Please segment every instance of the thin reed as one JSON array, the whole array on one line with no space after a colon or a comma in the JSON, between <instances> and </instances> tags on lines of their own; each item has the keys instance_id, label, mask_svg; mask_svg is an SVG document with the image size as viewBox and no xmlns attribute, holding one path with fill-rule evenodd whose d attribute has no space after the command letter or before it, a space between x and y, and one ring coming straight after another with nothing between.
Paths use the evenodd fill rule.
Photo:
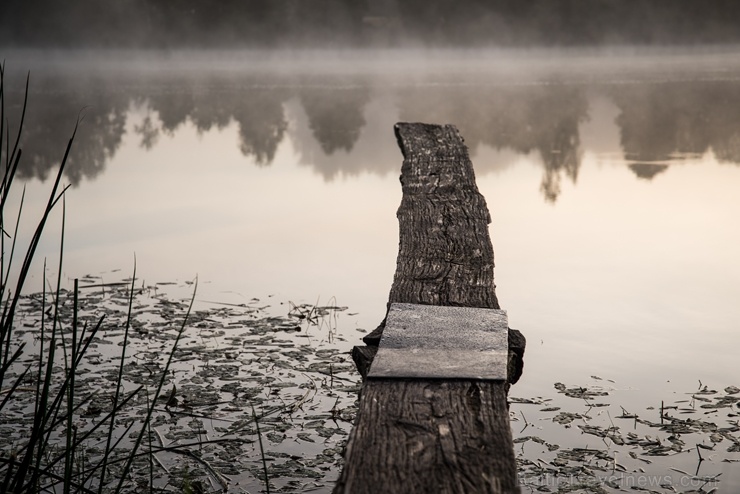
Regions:
<instances>
[{"instance_id":1,"label":"thin reed","mask_svg":"<svg viewBox=\"0 0 740 494\"><path fill-rule=\"evenodd\" d=\"M3 63L0 67L0 163L3 167L0 185L0 377L0 416L5 420L15 419L29 424L12 450L4 449L0 454L0 492L19 493L53 492L98 494L133 490L130 472L135 461L144 456L153 456L151 441L143 442L151 429L152 414L165 384L175 349L184 331L192 306L193 297L151 395L143 385L126 392L123 383L123 371L127 356L126 350L132 319L132 304L135 292L136 270L135 264L129 294L129 302L117 378L110 406L106 413L92 422L80 420L83 409L96 396L92 390L80 393L76 378L84 367L90 344L103 327L105 315L89 326L81 323L78 279L74 281L70 321L64 316L69 298L62 281L64 250L65 206L64 199L67 188L61 185L79 123L75 124L50 190L48 200L18 267L14 263L20 225L25 221L22 217L24 189L12 224L7 229L6 210L22 155L21 136L27 108L29 80L27 76L24 100L16 134L11 136L11 126L6 112L5 67ZM15 321L20 302L47 220L62 200L62 223L56 284L48 293L43 285L40 320L35 343L16 334ZM146 393L146 408L141 418L122 426L121 414L141 393ZM35 399L30 402L18 398L20 388L29 381L34 382ZM102 442L102 454L88 453ZM26 408L19 415L17 403ZM46 279L46 260L42 271ZM150 445L142 452L142 443Z\"/></svg>"}]
</instances>

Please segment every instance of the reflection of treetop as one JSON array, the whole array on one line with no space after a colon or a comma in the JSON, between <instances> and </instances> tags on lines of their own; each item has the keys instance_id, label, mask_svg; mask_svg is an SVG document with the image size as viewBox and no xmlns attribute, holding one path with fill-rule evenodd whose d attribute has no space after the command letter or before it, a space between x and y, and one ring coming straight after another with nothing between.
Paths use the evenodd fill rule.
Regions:
<instances>
[{"instance_id":1,"label":"reflection of treetop","mask_svg":"<svg viewBox=\"0 0 740 494\"><path fill-rule=\"evenodd\" d=\"M305 110L309 132L291 133L293 139L314 139L326 157L341 150L350 154L367 126L367 110L375 93L391 92L400 114L387 116L397 120L456 124L472 151L481 143L499 150L508 149L521 154L537 153L544 169L541 190L547 201L555 201L560 193L562 176L576 182L582 156L580 126L589 116L589 91L600 91L614 102L619 112L616 122L625 159L642 165L631 168L642 178L658 168L646 168L684 155L702 155L711 149L722 162L740 163L740 116L735 110L740 104L740 85L732 82L641 84L587 88L574 85L506 86L423 86L370 89L370 83L357 80L348 85L346 80L287 84L269 76L265 79L235 82L215 80L200 86L181 80L169 81L165 90L144 84L126 86L125 94L110 80L90 86L84 93L60 83L33 85L22 145L28 152L18 172L20 177L44 179L60 159L58 148L65 143L73 122L69 117L85 106L84 118L66 173L72 185L99 174L121 145L131 108L146 109L145 117L133 127L143 148L150 149L162 135L171 135L186 123L203 132L236 124L241 152L259 165L269 166L288 131L287 102L296 98ZM391 146L392 142L364 144L363 150ZM378 166L377 173L385 173L388 168L368 160L368 166ZM321 168L321 155L308 165ZM476 168L483 173L490 164L476 163ZM387 135L369 136L371 140L391 136L390 127Z\"/></svg>"},{"instance_id":2,"label":"reflection of treetop","mask_svg":"<svg viewBox=\"0 0 740 494\"><path fill-rule=\"evenodd\" d=\"M21 144L24 151L24 157L19 166L17 174L20 178L27 179L34 177L44 180L52 169L58 166L62 158L59 150L64 148L75 123L74 117L79 111L81 118L80 128L76 135L74 150L66 163L65 174L72 185L78 185L83 177L93 178L103 171L107 162L117 151L122 141L128 108L128 98L113 94L91 93L83 98L75 94L66 94L62 99L57 92L47 91L43 87L41 91L34 91L29 97L29 107L24 124Z\"/></svg>"},{"instance_id":3,"label":"reflection of treetop","mask_svg":"<svg viewBox=\"0 0 740 494\"><path fill-rule=\"evenodd\" d=\"M684 155L702 155L711 148L720 161L735 163L740 163L740 115L736 110L740 102L740 85L734 83L716 83L665 84L638 86L634 85L619 87L611 91L611 96L621 111L617 120L620 130L621 144L628 160L643 162L658 162Z\"/></svg>"},{"instance_id":4,"label":"reflection of treetop","mask_svg":"<svg viewBox=\"0 0 740 494\"><path fill-rule=\"evenodd\" d=\"M583 89L568 86L500 87L481 86L458 91L429 89L422 91L416 88L407 92L402 98L402 120L417 121L451 122L457 124L469 147L473 148L482 143L497 149L509 148L523 155L535 151L540 155L545 169L541 189L547 201L555 201L560 193L560 176L562 172L575 183L580 165L580 147L579 124L587 118L588 106Z\"/></svg>"},{"instance_id":5,"label":"reflection of treetop","mask_svg":"<svg viewBox=\"0 0 740 494\"><path fill-rule=\"evenodd\" d=\"M305 88L300 93L300 98L309 120L309 126L324 152L329 155L340 149L349 152L359 138L362 128L366 123L363 113L363 108L370 99L368 87L342 88L338 90L330 87Z\"/></svg>"},{"instance_id":6,"label":"reflection of treetop","mask_svg":"<svg viewBox=\"0 0 740 494\"><path fill-rule=\"evenodd\" d=\"M178 85L177 90L159 94L153 93L140 98L146 101L150 110L158 114L162 131L171 134L188 120L201 132L209 131L214 127L221 129L233 121L237 123L239 129L240 149L245 156L254 156L258 164L268 165L273 159L278 145L282 140L288 125L283 112L283 103L290 96L285 91L268 88L249 88L228 91L218 85L207 90L197 88L185 83ZM148 125L140 129L143 144L155 129Z\"/></svg>"}]
</instances>

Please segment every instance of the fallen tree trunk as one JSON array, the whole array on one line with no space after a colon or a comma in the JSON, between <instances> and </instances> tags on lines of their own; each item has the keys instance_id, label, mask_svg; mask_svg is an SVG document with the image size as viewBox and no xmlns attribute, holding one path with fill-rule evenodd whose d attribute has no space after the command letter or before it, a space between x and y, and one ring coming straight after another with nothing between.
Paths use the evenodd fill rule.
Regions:
<instances>
[{"instance_id":1,"label":"fallen tree trunk","mask_svg":"<svg viewBox=\"0 0 740 494\"><path fill-rule=\"evenodd\" d=\"M333 493L450 493L454 492L519 493L507 401L507 389L521 374L525 340L519 331L508 330L508 379L412 378L394 378L393 369L386 375L367 378L363 384L358 415L345 452L345 465ZM389 298L388 310L395 303L490 309L500 309L495 292L493 251L488 231L490 216L483 197L478 191L467 149L456 127L419 124L396 124L395 131L404 158L401 176L403 198L398 212L400 239L397 268ZM381 340L388 316L376 330L364 338L368 346L355 348L352 354L363 377L367 376Z\"/></svg>"}]
</instances>

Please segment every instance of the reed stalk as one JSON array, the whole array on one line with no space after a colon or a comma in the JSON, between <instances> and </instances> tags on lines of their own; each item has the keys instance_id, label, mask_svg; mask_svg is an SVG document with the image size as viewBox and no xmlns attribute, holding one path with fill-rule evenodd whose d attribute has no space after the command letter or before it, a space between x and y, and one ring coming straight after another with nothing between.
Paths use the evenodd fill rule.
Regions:
<instances>
[{"instance_id":1,"label":"reed stalk","mask_svg":"<svg viewBox=\"0 0 740 494\"><path fill-rule=\"evenodd\" d=\"M17 395L17 390L28 376L35 377L35 396L31 403L33 417L24 438L15 451L0 454L0 492L23 493L53 492L101 494L105 492L122 492L129 489L128 476L135 459L147 454L150 460L149 483L153 483L153 447L150 440L142 447L143 437L152 431L152 415L167 379L177 346L185 330L195 296L194 292L161 375L157 380L154 395L148 396L144 418L124 426L119 425L120 416L145 389L142 385L128 393L124 392L124 368L131 324L136 277L136 260L130 289L123 341L111 409L83 429L77 427L82 409L94 396L93 391L81 393L76 387L76 377L84 364L91 341L103 327L104 315L88 330L87 324L81 326L78 279L74 279L71 322L66 322L63 315L66 293L62 287L66 206L64 199L68 187L61 184L80 122L75 124L50 190L48 199L17 270L14 261L25 196L24 186L11 234L6 231L5 212L21 160L21 132L27 109L30 77L26 78L25 92L17 134L11 141L10 126L6 113L5 66L0 63L0 164L2 176L0 183L0 386L4 395L0 403L0 417ZM56 286L47 288L43 282L38 343L28 364L22 369L19 360L28 347L14 331L19 304L46 224L61 198L62 202L61 231ZM102 455L91 458L87 451L89 443L98 431L105 431L105 446ZM109 467L123 463L121 476L110 480ZM124 442L133 429L136 435L132 445ZM62 364L64 369L62 377L54 368ZM46 259L42 273L46 276ZM8 382L12 371L17 374Z\"/></svg>"}]
</instances>

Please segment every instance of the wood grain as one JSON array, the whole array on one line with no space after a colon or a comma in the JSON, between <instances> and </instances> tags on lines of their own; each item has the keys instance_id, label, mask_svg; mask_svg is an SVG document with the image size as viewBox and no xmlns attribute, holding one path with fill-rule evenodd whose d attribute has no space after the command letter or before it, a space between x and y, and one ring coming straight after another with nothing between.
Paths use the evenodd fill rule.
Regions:
<instances>
[{"instance_id":1,"label":"wood grain","mask_svg":"<svg viewBox=\"0 0 740 494\"><path fill-rule=\"evenodd\" d=\"M358 415L345 452L345 465L333 493L520 493L506 398L509 383L502 381L395 379L368 379L362 386ZM494 285L494 255L488 231L490 216L484 199L477 189L473 167L463 140L454 125L396 124L395 131L404 158L401 176L403 196L398 212L400 242L397 266L388 302L500 309ZM364 377L375 353L385 323L364 339L369 347L356 347L352 355ZM517 331L513 339L520 358L526 341ZM521 362L513 362L510 351L509 373L518 365L521 374Z\"/></svg>"}]
</instances>

